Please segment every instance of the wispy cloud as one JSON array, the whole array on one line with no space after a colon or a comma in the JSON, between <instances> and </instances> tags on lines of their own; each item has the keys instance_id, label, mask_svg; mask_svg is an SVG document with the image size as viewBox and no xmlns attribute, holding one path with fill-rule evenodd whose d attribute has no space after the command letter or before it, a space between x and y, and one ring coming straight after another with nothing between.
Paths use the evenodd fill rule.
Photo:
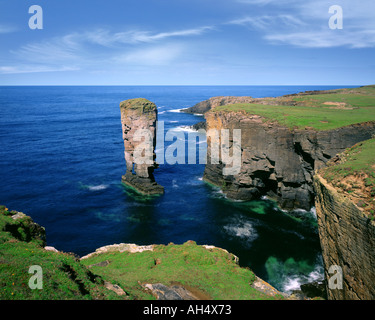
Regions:
<instances>
[{"instance_id":1,"label":"wispy cloud","mask_svg":"<svg viewBox=\"0 0 375 320\"><path fill-rule=\"evenodd\" d=\"M183 48L181 46L173 44L168 44L166 45L133 50L124 54L121 54L113 58L112 61L119 64L154 66L166 65L172 63L183 52Z\"/></svg>"},{"instance_id":2,"label":"wispy cloud","mask_svg":"<svg viewBox=\"0 0 375 320\"><path fill-rule=\"evenodd\" d=\"M231 21L230 23L258 29L263 38L273 44L282 44L310 48L346 47L355 48L375 47L375 41L374 37L375 29L375 2L372 0L364 0L360 2L355 2L348 0L336 0L334 4L339 5L343 8L344 14L344 30L333 30L329 29L328 24L329 18L333 15L328 12L329 7L332 5L325 0L307 0L302 2L295 0L286 0L282 1L274 0L237 0L238 2L245 3L249 5L262 5L269 9L269 12L277 12L277 14L269 14L261 16L251 16L236 20Z\"/></svg>"},{"instance_id":3,"label":"wispy cloud","mask_svg":"<svg viewBox=\"0 0 375 320\"><path fill-rule=\"evenodd\" d=\"M43 65L23 65L19 66L0 66L0 74L12 74L31 73L52 72L73 71L79 70L80 69L75 67L69 66L54 67L50 67Z\"/></svg>"},{"instance_id":4,"label":"wispy cloud","mask_svg":"<svg viewBox=\"0 0 375 320\"><path fill-rule=\"evenodd\" d=\"M74 34L75 37L81 40L85 40L92 43L104 46L112 46L122 44L127 44L148 43L155 42L169 38L178 37L197 36L214 29L214 26L203 26L203 27L181 30L165 32L154 33L149 31L135 30L130 30L123 32L119 32L113 33L105 29L101 29L80 34Z\"/></svg>"},{"instance_id":5,"label":"wispy cloud","mask_svg":"<svg viewBox=\"0 0 375 320\"><path fill-rule=\"evenodd\" d=\"M0 34L5 34L15 32L17 29L15 27L7 25L0 25Z\"/></svg>"},{"instance_id":6,"label":"wispy cloud","mask_svg":"<svg viewBox=\"0 0 375 320\"><path fill-rule=\"evenodd\" d=\"M161 65L166 64L177 58L182 51L180 45L168 43L173 38L191 37L198 36L215 28L212 26L202 26L202 27L164 32L157 32L134 30L129 30L121 32L112 32L106 29L100 29L92 30L80 33L76 32L38 42L26 44L15 50L10 52L23 67L6 66L0 67L0 73L23 73L57 71L69 71L86 66L96 64L100 61L104 61L108 66L108 63L147 65ZM68 65L72 67L64 67Z\"/></svg>"},{"instance_id":7,"label":"wispy cloud","mask_svg":"<svg viewBox=\"0 0 375 320\"><path fill-rule=\"evenodd\" d=\"M278 15L270 16L272 15L254 16L249 16L230 21L228 24L234 24L246 26L250 26L256 29L261 29L265 30L270 28L291 27L299 27L305 25L305 23L297 17L287 14L282 14Z\"/></svg>"},{"instance_id":8,"label":"wispy cloud","mask_svg":"<svg viewBox=\"0 0 375 320\"><path fill-rule=\"evenodd\" d=\"M375 47L375 30L365 30L354 32L344 32L342 33L323 30L322 31L289 33L285 34L270 34L265 36L265 39L275 43L283 43L299 47L312 48L323 48L344 47L342 46L353 48L368 48Z\"/></svg>"}]
</instances>

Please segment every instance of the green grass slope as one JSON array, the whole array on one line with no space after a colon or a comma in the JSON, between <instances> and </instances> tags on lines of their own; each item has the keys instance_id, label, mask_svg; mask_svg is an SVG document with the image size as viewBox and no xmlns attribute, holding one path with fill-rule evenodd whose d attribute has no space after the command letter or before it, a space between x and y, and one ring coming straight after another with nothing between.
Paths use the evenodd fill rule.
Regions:
<instances>
[{"instance_id":1,"label":"green grass slope","mask_svg":"<svg viewBox=\"0 0 375 320\"><path fill-rule=\"evenodd\" d=\"M273 98L260 99L258 103L233 104L217 107L213 110L214 112L227 111L242 111L251 114L262 116L265 121L276 122L292 129L300 129L309 128L317 130L330 130L353 124L371 121L375 121L375 86L365 86L360 88L323 91L299 94Z\"/></svg>"},{"instance_id":2,"label":"green grass slope","mask_svg":"<svg viewBox=\"0 0 375 320\"><path fill-rule=\"evenodd\" d=\"M44 229L34 223L30 217L21 214L14 211L9 211L6 207L0 206L0 300L81 300L104 299L117 299L118 296L113 292L105 288L103 280L89 271L86 267L84 267L74 255L65 253L48 251L43 248L44 242ZM32 278L36 273L29 273L30 266L40 266L42 271L42 288L31 289L28 282L36 283ZM15 215L20 216L20 218L14 219Z\"/></svg>"},{"instance_id":3,"label":"green grass slope","mask_svg":"<svg viewBox=\"0 0 375 320\"><path fill-rule=\"evenodd\" d=\"M81 259L71 253L50 251L45 249L45 233L44 228L33 222L31 218L21 213L9 210L4 206L0 206L0 300L75 300L156 299L141 285L145 283L170 285L178 283L197 295L201 299L251 299L284 299L279 293L265 294L251 286L256 277L251 270L239 266L235 260L235 256L222 249L216 248L207 248L197 245L194 241L189 241L182 245L153 245L153 251L145 251L137 253L123 252L111 252L99 254L92 254L89 258ZM37 282L32 277L36 274L28 272L31 266L40 266L42 271L42 288L31 289L28 284ZM122 289L121 296L117 293Z\"/></svg>"},{"instance_id":4,"label":"green grass slope","mask_svg":"<svg viewBox=\"0 0 375 320\"><path fill-rule=\"evenodd\" d=\"M251 270L239 266L234 260L234 256L224 250L217 248L209 250L202 246L197 245L194 241L189 241L181 245L155 245L153 251L144 251L139 253L119 252L111 252L95 255L81 262L88 266L93 265L90 269L107 281L115 282L127 292L132 299L155 299L145 292L140 284L153 283L162 283L167 286L177 283L187 288L191 288L200 295L209 299L240 300L258 300L283 298L267 296L250 286L256 278ZM108 261L104 266L100 266L100 262Z\"/></svg>"}]
</instances>

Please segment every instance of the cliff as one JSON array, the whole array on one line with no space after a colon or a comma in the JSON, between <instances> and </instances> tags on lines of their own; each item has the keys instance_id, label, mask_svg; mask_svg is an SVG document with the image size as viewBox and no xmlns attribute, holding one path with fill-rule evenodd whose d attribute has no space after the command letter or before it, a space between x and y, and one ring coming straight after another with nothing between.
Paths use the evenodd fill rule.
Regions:
<instances>
[{"instance_id":1,"label":"cliff","mask_svg":"<svg viewBox=\"0 0 375 320\"><path fill-rule=\"evenodd\" d=\"M211 138L208 137L207 163L204 174L204 179L222 188L224 193L230 198L241 200L250 200L265 195L277 198L281 207L286 209L301 208L309 210L314 204L314 191L312 183L314 171L324 167L329 160L339 153L359 142L371 138L375 132L375 114L372 109L375 104L375 88L364 87L357 90L318 92L284 96L279 98L270 98L260 99L255 103L246 103L215 107L205 113L207 133L210 129L229 129L230 133L235 129L241 129L241 168L239 174L227 176L223 174L224 163L215 164L211 163ZM230 146L234 145L231 139Z\"/></svg>"},{"instance_id":2,"label":"cliff","mask_svg":"<svg viewBox=\"0 0 375 320\"><path fill-rule=\"evenodd\" d=\"M147 195L156 194L160 194L164 192L164 188L156 183L153 172L157 165L155 161L156 132L157 114L157 108L155 104L145 99L139 98L124 101L120 103L122 130L125 150L126 172L122 177L122 182L127 185L131 186L139 192Z\"/></svg>"},{"instance_id":3,"label":"cliff","mask_svg":"<svg viewBox=\"0 0 375 320\"><path fill-rule=\"evenodd\" d=\"M327 293L329 299L338 300L375 300L375 220L374 213L375 205L374 200L375 190L374 175L375 155L375 138L355 146L328 163L328 167L321 170L314 176L314 185L316 192L316 208L321 246L325 270L325 276L327 280L337 275L329 268L336 265L342 270L342 288L336 288L334 284L330 286L328 280Z\"/></svg>"},{"instance_id":4,"label":"cliff","mask_svg":"<svg viewBox=\"0 0 375 320\"><path fill-rule=\"evenodd\" d=\"M223 176L223 164L207 164L204 173L205 180L223 188L224 193L230 198L241 200L250 200L265 195L277 198L282 208L291 209L296 207L309 210L314 203L314 193L312 182L314 171L324 166L332 157L358 142L368 139L375 133L375 122L370 122L352 125L332 130L320 131L309 129L293 129L274 123L264 122L261 116L250 116L242 112L215 112L211 111L206 114L207 131L211 129L229 129L231 133L233 129L241 129L241 170L236 176ZM211 145L209 138L207 154L208 162L211 157Z\"/></svg>"}]
</instances>

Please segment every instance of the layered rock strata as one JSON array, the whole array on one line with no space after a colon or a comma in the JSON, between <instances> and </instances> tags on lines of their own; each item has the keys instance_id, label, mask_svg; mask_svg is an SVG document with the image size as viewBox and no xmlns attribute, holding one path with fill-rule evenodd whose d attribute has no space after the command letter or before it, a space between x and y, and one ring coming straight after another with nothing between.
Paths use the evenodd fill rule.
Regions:
<instances>
[{"instance_id":1,"label":"layered rock strata","mask_svg":"<svg viewBox=\"0 0 375 320\"><path fill-rule=\"evenodd\" d=\"M153 194L162 194L165 189L156 182L153 173L157 165L155 161L156 156L154 151L156 144L157 108L154 103L142 98L125 100L120 103L122 130L125 150L126 172L122 177L122 182L132 187L142 194L150 195ZM137 152L142 149L144 152Z\"/></svg>"},{"instance_id":2,"label":"layered rock strata","mask_svg":"<svg viewBox=\"0 0 375 320\"><path fill-rule=\"evenodd\" d=\"M281 207L287 209L300 208L308 210L314 205L313 175L315 170L325 166L326 162L337 154L359 142L370 138L375 132L375 122L361 123L332 130L318 131L311 129L291 129L275 123L265 122L260 116L247 114L243 112L215 111L214 109L205 113L207 132L211 129L229 129L231 133L235 129L241 129L241 168L239 174L226 176L223 173L224 163L215 164L211 163L211 140L208 136L207 164L204 173L204 180L219 186L229 198L241 200L250 200L258 198L265 194L277 199ZM233 139L229 141L231 147Z\"/></svg>"},{"instance_id":3,"label":"layered rock strata","mask_svg":"<svg viewBox=\"0 0 375 320\"><path fill-rule=\"evenodd\" d=\"M335 300L375 300L375 222L344 193L339 191L328 183L323 177L318 174L314 178L314 184L316 192L316 208L319 232L325 271L325 276L327 280L327 291L328 299ZM338 270L336 266L341 268L342 279L340 274L335 274ZM329 270L333 265L334 269ZM342 287L339 286L341 281Z\"/></svg>"}]
</instances>

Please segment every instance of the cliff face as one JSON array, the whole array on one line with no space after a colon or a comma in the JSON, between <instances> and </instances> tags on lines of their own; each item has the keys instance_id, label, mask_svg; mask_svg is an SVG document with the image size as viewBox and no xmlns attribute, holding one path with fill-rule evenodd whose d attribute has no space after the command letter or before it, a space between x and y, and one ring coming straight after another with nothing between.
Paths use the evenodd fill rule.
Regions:
<instances>
[{"instance_id":1,"label":"cliff face","mask_svg":"<svg viewBox=\"0 0 375 320\"><path fill-rule=\"evenodd\" d=\"M330 159L338 153L360 141L368 139L375 133L375 123L371 122L353 125L333 130L322 131L295 129L284 127L276 123L264 122L260 116L250 115L243 112L232 112L211 110L205 114L207 129L229 129L231 133L233 129L241 129L241 168L239 174L232 176L223 176L223 164L211 164L211 143L208 137L207 163L204 174L204 179L223 188L224 192L229 198L243 200L250 200L266 194L278 198L281 207L291 209L296 207L309 210L314 203L314 192L312 183L314 170L321 168Z\"/></svg>"},{"instance_id":2,"label":"cliff face","mask_svg":"<svg viewBox=\"0 0 375 320\"><path fill-rule=\"evenodd\" d=\"M329 268L334 265L339 266L342 270L342 289L327 288L328 298L336 300L371 300L375 299L375 222L348 197L333 187L323 178L319 175L314 176L314 184L316 192L316 207L321 245L325 269L325 275L328 280L334 275L329 273Z\"/></svg>"},{"instance_id":3,"label":"cliff face","mask_svg":"<svg viewBox=\"0 0 375 320\"><path fill-rule=\"evenodd\" d=\"M156 144L156 136L157 108L155 104L145 99L138 98L124 101L120 103L122 129L125 151L126 173L122 178L122 182L134 188L138 191L144 194L159 194L164 192L164 188L156 183L154 177L153 172L157 165L155 161L156 156L154 152Z\"/></svg>"}]
</instances>

